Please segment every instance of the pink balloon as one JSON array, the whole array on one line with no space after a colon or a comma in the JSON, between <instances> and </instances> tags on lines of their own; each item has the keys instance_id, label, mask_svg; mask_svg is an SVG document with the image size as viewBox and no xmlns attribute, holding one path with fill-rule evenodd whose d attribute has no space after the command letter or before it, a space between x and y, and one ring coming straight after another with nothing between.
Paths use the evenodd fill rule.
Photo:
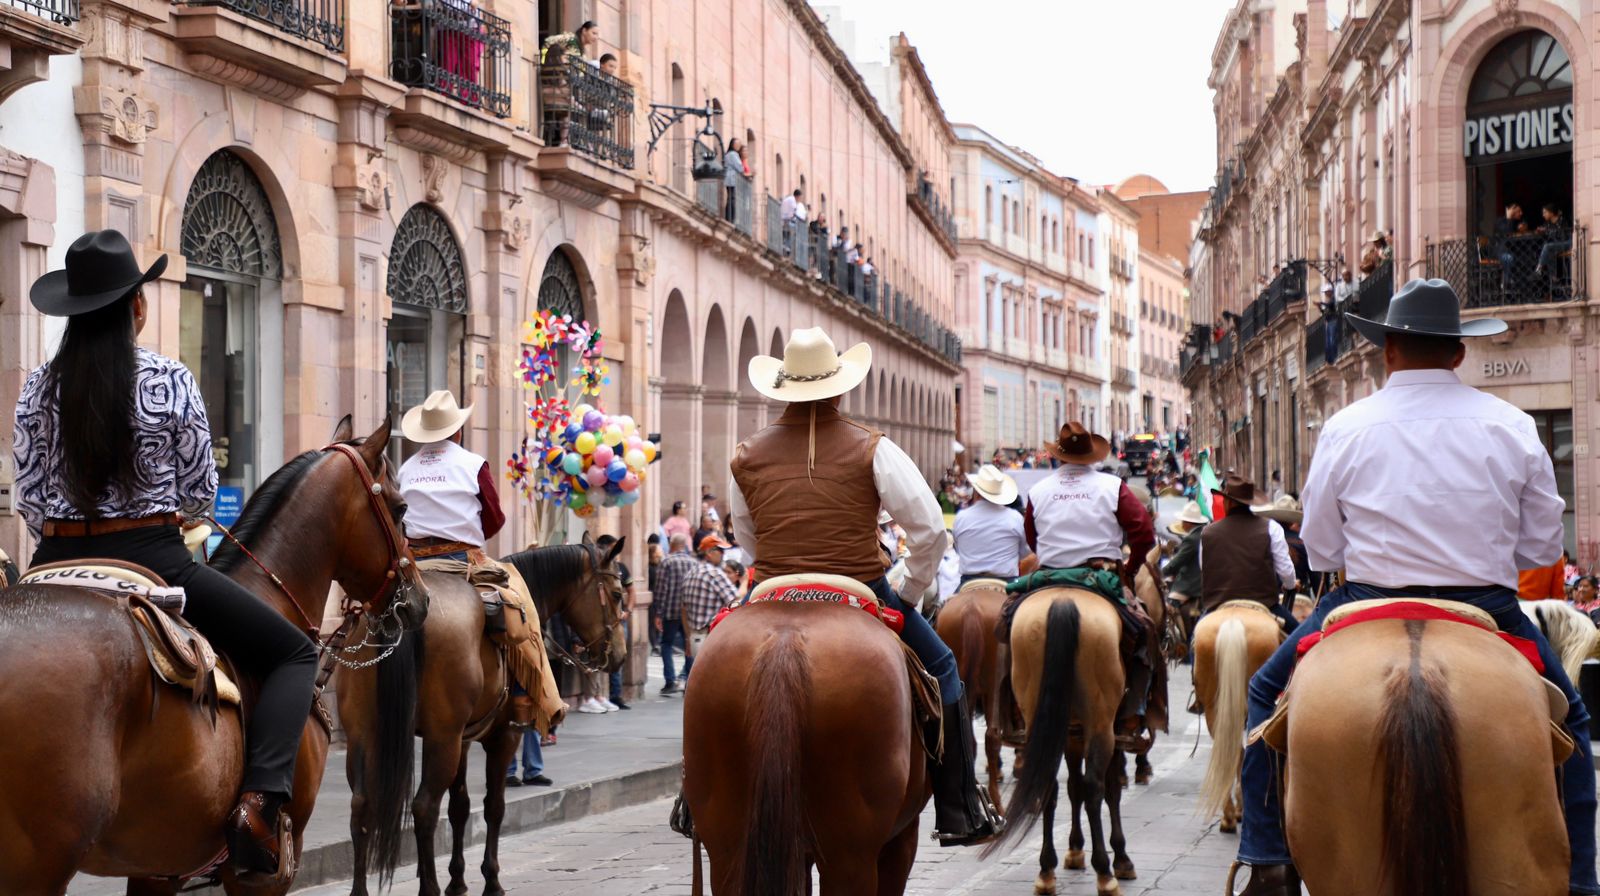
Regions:
<instances>
[{"instance_id":1,"label":"pink balloon","mask_svg":"<svg viewBox=\"0 0 1600 896\"><path fill-rule=\"evenodd\" d=\"M637 474L630 472L618 483L623 492L635 492L639 486L639 480Z\"/></svg>"},{"instance_id":2,"label":"pink balloon","mask_svg":"<svg viewBox=\"0 0 1600 896\"><path fill-rule=\"evenodd\" d=\"M635 435L627 438L626 443L626 450L642 450L643 441L639 436Z\"/></svg>"},{"instance_id":3,"label":"pink balloon","mask_svg":"<svg viewBox=\"0 0 1600 896\"><path fill-rule=\"evenodd\" d=\"M596 445L593 454L594 464L599 467L604 468L608 466L615 457L615 453L612 447L604 444Z\"/></svg>"},{"instance_id":4,"label":"pink balloon","mask_svg":"<svg viewBox=\"0 0 1600 896\"><path fill-rule=\"evenodd\" d=\"M590 488L603 488L608 479L606 469L600 466L591 466L586 473L586 479Z\"/></svg>"}]
</instances>

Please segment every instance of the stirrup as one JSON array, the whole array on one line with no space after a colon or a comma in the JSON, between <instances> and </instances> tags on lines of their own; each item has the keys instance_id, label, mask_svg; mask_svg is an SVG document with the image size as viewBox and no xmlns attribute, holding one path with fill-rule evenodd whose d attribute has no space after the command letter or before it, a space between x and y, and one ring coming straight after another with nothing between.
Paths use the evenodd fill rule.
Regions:
<instances>
[{"instance_id":1,"label":"stirrup","mask_svg":"<svg viewBox=\"0 0 1600 896\"><path fill-rule=\"evenodd\" d=\"M694 836L694 824L689 808L680 789L670 813L669 824L671 830L691 840Z\"/></svg>"}]
</instances>

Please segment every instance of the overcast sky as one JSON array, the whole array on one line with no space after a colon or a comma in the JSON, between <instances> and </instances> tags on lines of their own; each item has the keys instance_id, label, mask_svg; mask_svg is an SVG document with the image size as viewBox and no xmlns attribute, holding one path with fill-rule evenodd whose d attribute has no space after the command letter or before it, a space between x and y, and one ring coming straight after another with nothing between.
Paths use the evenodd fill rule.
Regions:
<instances>
[{"instance_id":1,"label":"overcast sky","mask_svg":"<svg viewBox=\"0 0 1600 896\"><path fill-rule=\"evenodd\" d=\"M838 6L855 25L860 50L869 58L886 59L889 37L903 31L919 51L949 119L980 125L1003 141L1031 152L1056 173L1096 184L1113 184L1134 173L1152 174L1174 191L1208 188L1215 168L1214 131L1207 77L1216 36L1234 0L985 0L817 0L814 6Z\"/></svg>"}]
</instances>

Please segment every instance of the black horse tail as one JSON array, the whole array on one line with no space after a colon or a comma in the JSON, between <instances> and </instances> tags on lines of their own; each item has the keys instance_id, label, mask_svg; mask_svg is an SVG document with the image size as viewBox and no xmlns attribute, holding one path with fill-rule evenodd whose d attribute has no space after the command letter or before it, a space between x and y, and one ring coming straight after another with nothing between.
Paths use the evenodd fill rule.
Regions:
<instances>
[{"instance_id":1,"label":"black horse tail","mask_svg":"<svg viewBox=\"0 0 1600 896\"><path fill-rule=\"evenodd\" d=\"M961 651L958 662L958 672L961 681L968 684L972 689L973 699L969 701L975 716L988 713L987 694L977 690L976 686L982 679L982 672L985 650L984 632L977 601L968 602L963 614L960 636Z\"/></svg>"},{"instance_id":2,"label":"black horse tail","mask_svg":"<svg viewBox=\"0 0 1600 896\"><path fill-rule=\"evenodd\" d=\"M1009 821L1005 835L987 845L981 856L987 857L1004 844L1018 838L1030 830L1037 821L1047 800L1056 793L1058 772L1068 740L1071 718L1070 707L1076 684L1076 670L1080 631L1080 616L1076 604L1069 600L1058 600L1050 606L1047 616L1043 664L1040 673L1040 685L1034 713L1028 724L1027 736L1012 793L1004 814Z\"/></svg>"},{"instance_id":3,"label":"black horse tail","mask_svg":"<svg viewBox=\"0 0 1600 896\"><path fill-rule=\"evenodd\" d=\"M413 791L419 671L423 661L424 646L423 629L402 633L402 641L391 655L377 664L377 729L375 779L368 782L374 828L367 840L368 866L377 870L381 887L389 887L400 860Z\"/></svg>"},{"instance_id":4,"label":"black horse tail","mask_svg":"<svg viewBox=\"0 0 1600 896\"><path fill-rule=\"evenodd\" d=\"M806 890L805 877L809 835L803 815L804 783L802 779L800 747L806 702L811 688L810 670L798 633L791 629L779 629L759 649L751 669L747 727L753 764L749 822L741 864L733 876L742 884L737 892L750 896L801 896Z\"/></svg>"},{"instance_id":5,"label":"black horse tail","mask_svg":"<svg viewBox=\"0 0 1600 896\"><path fill-rule=\"evenodd\" d=\"M1383 863L1395 892L1427 896L1458 896L1469 893L1467 838L1456 718L1447 690L1437 670L1423 668L1420 655L1423 622L1406 623L1411 640L1410 668L1396 670L1386 688L1389 697L1378 722L1379 759L1384 771Z\"/></svg>"}]
</instances>

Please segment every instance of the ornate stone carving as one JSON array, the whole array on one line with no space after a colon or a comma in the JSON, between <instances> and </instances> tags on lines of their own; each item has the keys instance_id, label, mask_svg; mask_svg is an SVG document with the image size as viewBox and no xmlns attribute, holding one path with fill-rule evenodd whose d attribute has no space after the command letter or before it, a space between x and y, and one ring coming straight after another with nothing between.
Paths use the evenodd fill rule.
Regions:
<instances>
[{"instance_id":1,"label":"ornate stone carving","mask_svg":"<svg viewBox=\"0 0 1600 896\"><path fill-rule=\"evenodd\" d=\"M1520 0L1494 0L1494 5L1497 15L1503 23L1509 26L1519 24L1522 15L1518 9Z\"/></svg>"},{"instance_id":2,"label":"ornate stone carving","mask_svg":"<svg viewBox=\"0 0 1600 896\"><path fill-rule=\"evenodd\" d=\"M424 180L424 196L428 202L437 204L441 202L444 195L442 187L442 183L448 168L448 163L437 155L430 153L424 153L421 158L421 163Z\"/></svg>"},{"instance_id":3,"label":"ornate stone carving","mask_svg":"<svg viewBox=\"0 0 1600 896\"><path fill-rule=\"evenodd\" d=\"M1582 345L1586 343L1588 326L1585 319L1579 315L1567 318L1564 331L1570 342L1575 345Z\"/></svg>"},{"instance_id":4,"label":"ornate stone carving","mask_svg":"<svg viewBox=\"0 0 1600 896\"><path fill-rule=\"evenodd\" d=\"M506 248L512 251L518 251L526 241L529 230L529 226L526 219L521 217L514 217L511 221L511 226L504 231L503 241Z\"/></svg>"},{"instance_id":5,"label":"ornate stone carving","mask_svg":"<svg viewBox=\"0 0 1600 896\"><path fill-rule=\"evenodd\" d=\"M148 100L135 94L116 90L103 86L82 86L76 89L75 105L80 124L87 135L102 134L123 145L138 146L144 143L150 131L157 126L158 116L155 105Z\"/></svg>"},{"instance_id":6,"label":"ornate stone carving","mask_svg":"<svg viewBox=\"0 0 1600 896\"><path fill-rule=\"evenodd\" d=\"M355 193L358 202L362 207L370 211L380 211L384 206L387 183L381 164L368 164L357 167Z\"/></svg>"},{"instance_id":7,"label":"ornate stone carving","mask_svg":"<svg viewBox=\"0 0 1600 896\"><path fill-rule=\"evenodd\" d=\"M101 4L86 7L80 26L87 37L82 55L88 59L102 59L138 72L145 68L144 44L144 26L148 20L124 10Z\"/></svg>"},{"instance_id":8,"label":"ornate stone carving","mask_svg":"<svg viewBox=\"0 0 1600 896\"><path fill-rule=\"evenodd\" d=\"M438 309L464 315L468 308L468 291L464 259L448 225L440 214L427 206L417 205L408 210L396 229L390 252L387 276L388 293L394 301L418 307Z\"/></svg>"}]
</instances>

